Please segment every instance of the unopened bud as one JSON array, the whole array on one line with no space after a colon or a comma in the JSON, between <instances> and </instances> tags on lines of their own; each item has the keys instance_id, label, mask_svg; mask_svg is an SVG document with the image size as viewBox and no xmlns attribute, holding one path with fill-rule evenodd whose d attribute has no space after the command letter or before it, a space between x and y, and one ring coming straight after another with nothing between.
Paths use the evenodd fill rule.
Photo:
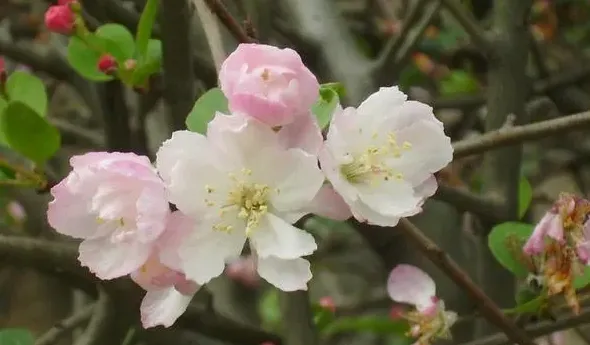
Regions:
<instances>
[{"instance_id":1,"label":"unopened bud","mask_svg":"<svg viewBox=\"0 0 590 345\"><path fill-rule=\"evenodd\" d=\"M394 320L400 319L402 318L404 313L404 309L400 306L398 305L394 305L391 309L389 314L391 319Z\"/></svg>"},{"instance_id":2,"label":"unopened bud","mask_svg":"<svg viewBox=\"0 0 590 345\"><path fill-rule=\"evenodd\" d=\"M45 25L50 31L66 35L72 34L74 30L75 20L75 16L73 12L68 5L58 5L54 6L50 6L45 14Z\"/></svg>"},{"instance_id":3,"label":"unopened bud","mask_svg":"<svg viewBox=\"0 0 590 345\"><path fill-rule=\"evenodd\" d=\"M329 296L325 296L325 297L320 298L319 303L320 306L325 309L331 311L329 312L335 313L336 309L336 306L333 299Z\"/></svg>"},{"instance_id":4,"label":"unopened bud","mask_svg":"<svg viewBox=\"0 0 590 345\"><path fill-rule=\"evenodd\" d=\"M112 74L116 71L118 67L117 62L113 56L109 54L103 54L99 59L97 66L98 70L106 74Z\"/></svg>"},{"instance_id":5,"label":"unopened bud","mask_svg":"<svg viewBox=\"0 0 590 345\"><path fill-rule=\"evenodd\" d=\"M134 59L129 59L124 62L124 68L127 70L133 70L135 69L137 65L137 61Z\"/></svg>"}]
</instances>

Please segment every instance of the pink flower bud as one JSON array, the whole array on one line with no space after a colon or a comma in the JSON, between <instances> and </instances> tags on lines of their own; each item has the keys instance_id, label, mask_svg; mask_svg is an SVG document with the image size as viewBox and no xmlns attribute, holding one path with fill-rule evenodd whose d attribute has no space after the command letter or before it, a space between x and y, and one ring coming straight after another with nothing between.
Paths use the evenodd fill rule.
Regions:
<instances>
[{"instance_id":1,"label":"pink flower bud","mask_svg":"<svg viewBox=\"0 0 590 345\"><path fill-rule=\"evenodd\" d=\"M58 5L49 7L45 14L45 25L50 31L66 35L69 35L73 33L75 21L75 16L73 12L68 5Z\"/></svg>"},{"instance_id":2,"label":"pink flower bud","mask_svg":"<svg viewBox=\"0 0 590 345\"><path fill-rule=\"evenodd\" d=\"M401 306L397 305L393 305L391 309L389 315L392 320L397 320L403 318L404 312L404 310Z\"/></svg>"},{"instance_id":3,"label":"pink flower bud","mask_svg":"<svg viewBox=\"0 0 590 345\"><path fill-rule=\"evenodd\" d=\"M58 4L61 5L70 5L68 4L73 3L77 1L75 0L58 0Z\"/></svg>"},{"instance_id":4,"label":"pink flower bud","mask_svg":"<svg viewBox=\"0 0 590 345\"><path fill-rule=\"evenodd\" d=\"M98 70L106 74L111 74L116 71L117 67L118 67L117 62L113 56L109 54L103 54L99 59L97 66Z\"/></svg>"},{"instance_id":5,"label":"pink flower bud","mask_svg":"<svg viewBox=\"0 0 590 345\"><path fill-rule=\"evenodd\" d=\"M134 59L129 59L124 62L124 66L126 70L131 70L135 69L137 65L137 61Z\"/></svg>"},{"instance_id":6,"label":"pink flower bud","mask_svg":"<svg viewBox=\"0 0 590 345\"><path fill-rule=\"evenodd\" d=\"M10 216L17 222L22 222L26 217L26 212L22 205L18 202L16 201L12 201L7 204L7 211Z\"/></svg>"},{"instance_id":7,"label":"pink flower bud","mask_svg":"<svg viewBox=\"0 0 590 345\"><path fill-rule=\"evenodd\" d=\"M4 58L0 57L0 73L5 73L5 63Z\"/></svg>"},{"instance_id":8,"label":"pink flower bud","mask_svg":"<svg viewBox=\"0 0 590 345\"><path fill-rule=\"evenodd\" d=\"M336 309L336 306L333 299L329 296L326 296L319 299L319 305L323 308L328 310L333 313L335 313Z\"/></svg>"}]
</instances>

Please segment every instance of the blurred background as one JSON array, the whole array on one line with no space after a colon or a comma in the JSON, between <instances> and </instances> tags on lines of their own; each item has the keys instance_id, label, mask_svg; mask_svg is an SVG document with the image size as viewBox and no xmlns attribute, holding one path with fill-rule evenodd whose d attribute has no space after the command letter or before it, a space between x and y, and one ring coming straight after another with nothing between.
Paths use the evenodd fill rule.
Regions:
<instances>
[{"instance_id":1,"label":"blurred background","mask_svg":"<svg viewBox=\"0 0 590 345\"><path fill-rule=\"evenodd\" d=\"M224 0L230 11L264 43L294 48L322 82L342 82L347 92L342 104L355 106L380 86L397 85L412 98L431 105L453 141L475 137L485 131L490 96L488 82L493 64L461 24L453 8L435 0ZM67 38L47 32L43 24L43 14L51 2L38 0L0 0L0 54L6 61L7 70L28 69L44 80L50 94L49 117L62 133L63 148L50 165L51 174L60 178L67 173L69 156L93 150L133 151L153 158L158 146L177 126L171 117L184 117L200 93L217 85L216 68L237 43L212 15L181 0L162 0L163 6L187 6L188 25L172 25L175 14L162 11L159 36L177 43L178 52L170 50L164 54L189 54L193 73L168 83L158 78L147 93L140 94L117 83L95 84L80 78L64 60ZM498 331L474 315L475 308L466 295L393 229L372 227L351 221L342 223L311 216L304 225L319 241L319 251L311 258L314 276L309 293L314 304L326 296L332 299L338 316L377 315L387 318L393 305L385 290L388 272L398 263L410 263L425 269L437 281L439 296L463 317L453 329L453 345ZM531 39L525 69L528 79L524 84L526 122L535 122L590 110L590 0L535 0L526 21L514 24ZM37 338L63 319L81 310L94 298L65 278L5 260L0 250L0 328L26 328ZM423 213L411 219L445 250L504 308L514 305L514 280L487 253L485 234L490 223L475 216L442 192L426 203ZM562 191L587 196L590 188L590 138L587 131L561 135L525 144L519 187L530 191L533 200L524 219L534 224ZM281 317L276 291L255 276L248 258L229 266L225 275L210 283L213 310L219 315L253 327L279 333L290 321ZM44 217L49 196L0 186L0 233L65 241L49 228ZM224 341L205 335L206 324L194 329L173 327L174 336L142 336L142 330L130 320L122 334L103 344L218 344ZM472 193L489 192L481 156L474 155L456 160L438 175L439 183ZM81 0L89 23L118 22L134 30L145 1ZM476 19L481 30L493 36L498 17L493 15L494 7L507 1L465 0L453 2ZM371 331L336 333L326 341L335 344L402 344L401 339ZM546 344L590 344L590 334L582 327L539 342ZM83 322L55 344L74 344L85 327ZM165 66L164 75L183 76L182 66ZM116 312L114 318L129 312L137 319L138 309ZM209 299L198 294L194 303L206 303ZM498 97L494 102L512 102L507 98Z\"/></svg>"}]
</instances>

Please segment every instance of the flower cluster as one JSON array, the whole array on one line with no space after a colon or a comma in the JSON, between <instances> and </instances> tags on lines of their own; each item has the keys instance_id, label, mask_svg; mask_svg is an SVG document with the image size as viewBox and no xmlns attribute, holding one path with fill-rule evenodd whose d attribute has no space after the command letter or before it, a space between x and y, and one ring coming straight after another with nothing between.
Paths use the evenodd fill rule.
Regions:
<instances>
[{"instance_id":1,"label":"flower cluster","mask_svg":"<svg viewBox=\"0 0 590 345\"><path fill-rule=\"evenodd\" d=\"M228 101L230 114L217 113L209 123L205 135L187 130L176 131L158 150L154 167L147 158L130 153L95 152L71 158L72 172L50 191L54 198L48 209L49 224L60 233L81 239L79 261L101 279L112 279L128 275L147 292L141 307L143 326L170 325L183 313L197 288L223 273L227 264L236 263L247 242L251 252L249 265L255 267L255 275L285 291L305 290L312 275L309 262L305 258L318 248L312 234L292 225L307 214L312 213L339 220L353 216L359 220L382 226L395 225L400 218L418 213L425 199L435 192L437 184L433 174L447 165L453 156L450 141L429 106L409 100L397 87L382 88L355 109L336 106L325 141L311 108L319 97L320 84L295 51L260 44L242 44L224 61L219 75L221 89ZM420 327L420 334L432 333ZM177 210L171 213L169 204Z\"/></svg>"},{"instance_id":2,"label":"flower cluster","mask_svg":"<svg viewBox=\"0 0 590 345\"><path fill-rule=\"evenodd\" d=\"M411 305L414 307L409 311L403 311L394 307L392 314L392 318L402 318L408 321L410 325L410 330L407 335L416 339L415 345L423 345L430 344L431 341L437 338L450 339L450 329L457 319L457 314L452 311L446 311L444 302L436 296L436 287L434 282L431 277L421 270L416 267L404 264L395 267L391 272L388 279L387 289L390 296L394 301Z\"/></svg>"},{"instance_id":3,"label":"flower cluster","mask_svg":"<svg viewBox=\"0 0 590 345\"><path fill-rule=\"evenodd\" d=\"M590 201L570 194L563 193L536 226L523 248L524 253L530 258L534 271L540 275L536 279L546 288L549 296L563 293L567 302L576 314L580 309L575 290L574 281L575 277L581 275L585 266L590 265L590 224L587 217L590 211Z\"/></svg>"}]
</instances>

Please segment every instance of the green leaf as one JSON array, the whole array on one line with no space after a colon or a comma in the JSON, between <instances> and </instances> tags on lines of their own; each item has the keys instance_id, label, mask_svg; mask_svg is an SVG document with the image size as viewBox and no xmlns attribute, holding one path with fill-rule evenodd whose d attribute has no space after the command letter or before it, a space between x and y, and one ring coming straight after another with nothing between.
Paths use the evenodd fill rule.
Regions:
<instances>
[{"instance_id":1,"label":"green leaf","mask_svg":"<svg viewBox=\"0 0 590 345\"><path fill-rule=\"evenodd\" d=\"M119 64L124 64L126 60L134 58L135 48L135 44L133 36L125 26L118 24L109 23L101 26L96 30L95 35L103 41L105 51L111 54L116 59Z\"/></svg>"},{"instance_id":2,"label":"green leaf","mask_svg":"<svg viewBox=\"0 0 590 345\"><path fill-rule=\"evenodd\" d=\"M228 102L225 96L219 88L212 88L201 96L196 102L186 119L186 126L190 131L197 132L202 134L206 133L208 123L214 118L216 112L228 113Z\"/></svg>"},{"instance_id":3,"label":"green leaf","mask_svg":"<svg viewBox=\"0 0 590 345\"><path fill-rule=\"evenodd\" d=\"M329 83L325 83L320 85L320 90L325 89L329 89L333 90L338 94L339 98L344 98L346 93L346 91L342 83L338 82L333 82Z\"/></svg>"},{"instance_id":4,"label":"green leaf","mask_svg":"<svg viewBox=\"0 0 590 345\"><path fill-rule=\"evenodd\" d=\"M161 68L162 52L162 45L160 40L150 39L148 43L147 55L144 60L140 62L133 75L133 81L134 85L140 85L144 84L147 79L150 76L159 72Z\"/></svg>"},{"instance_id":5,"label":"green leaf","mask_svg":"<svg viewBox=\"0 0 590 345\"><path fill-rule=\"evenodd\" d=\"M67 58L68 62L74 69L79 74L86 79L97 82L102 82L114 79L114 77L100 72L97 65L101 55L100 52L90 49L79 37L74 36L71 37L68 45Z\"/></svg>"},{"instance_id":6,"label":"green leaf","mask_svg":"<svg viewBox=\"0 0 590 345\"><path fill-rule=\"evenodd\" d=\"M317 118L320 129L324 129L330 122L334 112L339 102L339 98L338 93L335 89L329 88L320 88L320 96L318 100L312 107L312 111Z\"/></svg>"},{"instance_id":7,"label":"green leaf","mask_svg":"<svg viewBox=\"0 0 590 345\"><path fill-rule=\"evenodd\" d=\"M322 334L331 336L339 333L348 332L367 332L379 334L404 334L409 330L409 326L407 322L402 320L393 320L389 317L370 315L371 316L343 317L339 318L325 327Z\"/></svg>"},{"instance_id":8,"label":"green leaf","mask_svg":"<svg viewBox=\"0 0 590 345\"><path fill-rule=\"evenodd\" d=\"M35 111L38 115L42 117L46 116L47 110L47 95L45 86L41 80L33 75L22 71L15 71L10 76L6 82L6 92L9 101L19 101L25 104Z\"/></svg>"},{"instance_id":9,"label":"green leaf","mask_svg":"<svg viewBox=\"0 0 590 345\"><path fill-rule=\"evenodd\" d=\"M7 107L8 104L6 100L1 97L0 98L0 120L3 115L6 107ZM1 126L1 120L0 122L0 144L5 146L7 145L6 140L3 129Z\"/></svg>"},{"instance_id":10,"label":"green leaf","mask_svg":"<svg viewBox=\"0 0 590 345\"><path fill-rule=\"evenodd\" d=\"M519 185L519 200L518 198L519 203L518 210L519 220L525 215L528 208L531 202L532 198L532 192L533 194L532 188L529 182L525 177L521 177Z\"/></svg>"},{"instance_id":11,"label":"green leaf","mask_svg":"<svg viewBox=\"0 0 590 345\"><path fill-rule=\"evenodd\" d=\"M492 253L500 264L517 276L523 278L527 276L529 272L525 266L515 256L516 252L521 252L523 245L533 232L533 226L529 224L514 222L507 222L496 225L488 236L488 244Z\"/></svg>"},{"instance_id":12,"label":"green leaf","mask_svg":"<svg viewBox=\"0 0 590 345\"><path fill-rule=\"evenodd\" d=\"M525 300L521 301L523 303L519 303L515 308L502 310L505 314L535 313L539 312L546 304L546 297L542 295L531 298L531 296L527 295Z\"/></svg>"},{"instance_id":13,"label":"green leaf","mask_svg":"<svg viewBox=\"0 0 590 345\"><path fill-rule=\"evenodd\" d=\"M473 75L465 71L461 70L452 70L445 78L440 81L439 88L440 93L442 96L446 96L462 94L469 94L474 93L479 91L479 84Z\"/></svg>"},{"instance_id":14,"label":"green leaf","mask_svg":"<svg viewBox=\"0 0 590 345\"><path fill-rule=\"evenodd\" d=\"M136 45L138 54L141 62L143 61L148 53L148 45L151 37L154 24L157 16L158 4L158 0L148 0L142 12L138 25L136 39Z\"/></svg>"},{"instance_id":15,"label":"green leaf","mask_svg":"<svg viewBox=\"0 0 590 345\"><path fill-rule=\"evenodd\" d=\"M260 315L261 315L262 323L266 329L272 330L276 329L280 325L281 319L281 315L279 307L279 298L277 289L270 289L265 292L260 301L258 306Z\"/></svg>"},{"instance_id":16,"label":"green leaf","mask_svg":"<svg viewBox=\"0 0 590 345\"><path fill-rule=\"evenodd\" d=\"M0 120L7 142L10 147L24 156L39 164L43 163L53 156L60 147L60 132L54 127L44 118L37 115L36 112L25 104L20 102L10 102L6 108L3 115Z\"/></svg>"},{"instance_id":17,"label":"green leaf","mask_svg":"<svg viewBox=\"0 0 590 345\"><path fill-rule=\"evenodd\" d=\"M321 332L323 329L333 321L335 317L334 313L330 310L323 307L318 303L314 303L312 306L312 311L314 316L313 319L317 329Z\"/></svg>"},{"instance_id":18,"label":"green leaf","mask_svg":"<svg viewBox=\"0 0 590 345\"><path fill-rule=\"evenodd\" d=\"M26 329L9 328L0 330L0 345L32 345L34 342L34 338L30 331Z\"/></svg>"},{"instance_id":19,"label":"green leaf","mask_svg":"<svg viewBox=\"0 0 590 345\"><path fill-rule=\"evenodd\" d=\"M584 270L582 275L580 276L575 277L574 280L573 284L575 289L580 289L586 287L590 282L590 267L588 266L584 266Z\"/></svg>"}]
</instances>

